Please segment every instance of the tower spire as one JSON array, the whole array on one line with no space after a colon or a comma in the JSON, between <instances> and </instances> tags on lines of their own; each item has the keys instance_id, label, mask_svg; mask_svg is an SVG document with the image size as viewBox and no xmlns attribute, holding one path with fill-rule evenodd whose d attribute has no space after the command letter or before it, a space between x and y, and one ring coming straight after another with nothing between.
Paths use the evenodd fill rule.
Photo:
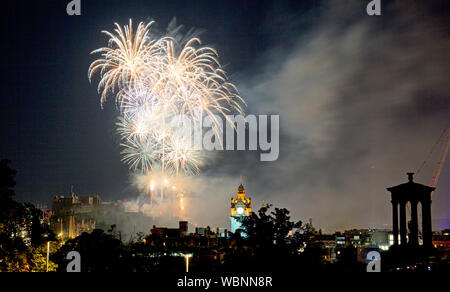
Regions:
<instances>
[{"instance_id":1,"label":"tower spire","mask_svg":"<svg viewBox=\"0 0 450 292\"><path fill-rule=\"evenodd\" d=\"M246 196L244 187L242 183L242 176L241 174L240 183L237 192L236 197L232 197L231 200L230 221L231 219L231 230L234 234L241 227L240 218L251 215L251 198L247 197Z\"/></svg>"}]
</instances>

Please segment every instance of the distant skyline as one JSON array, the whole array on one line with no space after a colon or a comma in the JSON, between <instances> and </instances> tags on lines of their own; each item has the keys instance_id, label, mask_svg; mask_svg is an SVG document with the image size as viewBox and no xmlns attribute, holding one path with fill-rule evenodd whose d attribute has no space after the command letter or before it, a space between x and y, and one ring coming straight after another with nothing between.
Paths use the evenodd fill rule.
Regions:
<instances>
[{"instance_id":1,"label":"distant skyline","mask_svg":"<svg viewBox=\"0 0 450 292\"><path fill-rule=\"evenodd\" d=\"M130 17L134 22L155 20L157 28L164 29L173 17L188 30L191 26L205 31L200 35L204 43L218 50L219 59L247 102L247 114L280 114L280 158L274 162L261 162L257 152L227 151L214 153L200 174L186 183L192 191L188 220L199 225L221 226L228 221L230 198L235 195L241 178L256 211L263 201L290 210L292 219L306 221L311 217L315 226L329 232L351 228L390 228L391 220L390 194L385 189L407 181L406 171L416 172L449 122L450 108L448 81L448 9L445 1L382 1L382 16L368 17L365 11L366 1L199 1L140 1L134 0L82 1L82 16L67 16L66 1L16 1L7 7L2 18L2 86L0 102L0 158L6 158L17 171L16 200L50 205L54 195L69 194L72 184L77 195L97 193L106 201L137 198L138 192L132 183L131 172L122 162L117 137L114 132L117 108L111 99L101 109L95 81L89 84L86 72L94 57L89 53L106 42L100 30L112 30L114 22L124 25ZM433 229L450 228L450 163L446 160L432 202ZM418 183L429 184L440 150L439 146L415 178Z\"/></svg>"}]
</instances>

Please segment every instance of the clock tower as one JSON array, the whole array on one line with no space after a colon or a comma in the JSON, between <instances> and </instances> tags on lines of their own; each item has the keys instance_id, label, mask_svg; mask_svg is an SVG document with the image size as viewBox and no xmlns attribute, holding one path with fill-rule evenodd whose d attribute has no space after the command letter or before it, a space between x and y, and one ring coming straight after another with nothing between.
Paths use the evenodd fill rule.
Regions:
<instances>
[{"instance_id":1,"label":"clock tower","mask_svg":"<svg viewBox=\"0 0 450 292\"><path fill-rule=\"evenodd\" d=\"M238 220L243 217L251 215L251 198L246 198L245 190L241 182L238 188L237 196L235 198L231 198L231 214L230 218L231 224L231 232L235 233L237 229L241 228L241 222Z\"/></svg>"}]
</instances>

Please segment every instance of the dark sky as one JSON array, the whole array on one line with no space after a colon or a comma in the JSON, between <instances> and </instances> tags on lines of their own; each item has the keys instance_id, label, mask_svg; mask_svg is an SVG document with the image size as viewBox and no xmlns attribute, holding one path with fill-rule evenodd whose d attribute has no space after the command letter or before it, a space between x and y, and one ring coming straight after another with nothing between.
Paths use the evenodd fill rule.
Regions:
<instances>
[{"instance_id":1,"label":"dark sky","mask_svg":"<svg viewBox=\"0 0 450 292\"><path fill-rule=\"evenodd\" d=\"M216 205L203 217L219 225L226 225L229 199L243 175L248 190L258 205L263 199L281 207L288 207L298 219L314 218L325 229L379 226L390 223L388 195L384 188L406 181L406 171L417 169L449 121L448 74L448 5L441 1L383 1L383 16L369 18L365 13L365 1L150 1L82 0L82 16L67 16L66 11L67 0L52 1L14 1L2 9L2 82L0 104L0 157L12 160L12 166L18 170L16 192L18 199L48 205L54 195L68 192L73 184L77 194L99 193L104 200L114 200L137 195L130 183L128 168L120 161L120 150L114 132L114 123L117 113L114 103L109 102L101 109L95 83L88 83L87 70L94 58L89 52L106 44L106 39L99 31L113 29L114 22L124 25L131 17L135 22L155 20L159 29L164 29L174 16L178 24L206 30L201 36L203 42L218 49L220 60L248 103L248 113L280 113L281 125L280 160L272 163L260 163L254 153L225 153L218 155L198 179L208 183L197 190L205 206ZM433 210L438 228L447 227L450 183L448 162L443 169ZM436 158L436 152L417 179L428 185ZM200 220L198 209L191 217L200 224L209 224Z\"/></svg>"},{"instance_id":2,"label":"dark sky","mask_svg":"<svg viewBox=\"0 0 450 292\"><path fill-rule=\"evenodd\" d=\"M114 104L110 103L101 111L95 84L89 84L87 77L87 68L94 58L88 54L94 49L104 45L107 40L99 31L113 29L114 21L125 25L130 17L136 21L157 20L159 28L164 29L174 16L178 23L207 30L202 36L204 42L219 48L221 56L230 72L239 72L255 63L254 54L268 46L269 37L263 29L267 11L272 6L257 2L237 1L224 1L220 3L187 1L94 1L84 0L82 4L82 15L69 17L66 13L66 4L70 1L14 1L14 6L8 8L3 17L2 76L3 82L1 104L1 135L6 143L1 143L1 154L13 161L12 165L19 170L17 192L21 199L36 201L46 200L55 193L67 192L72 183L79 193L101 192L111 198L122 198L120 192L124 187L124 179L129 171L120 161L119 151L112 134L116 115Z\"/></svg>"}]
</instances>

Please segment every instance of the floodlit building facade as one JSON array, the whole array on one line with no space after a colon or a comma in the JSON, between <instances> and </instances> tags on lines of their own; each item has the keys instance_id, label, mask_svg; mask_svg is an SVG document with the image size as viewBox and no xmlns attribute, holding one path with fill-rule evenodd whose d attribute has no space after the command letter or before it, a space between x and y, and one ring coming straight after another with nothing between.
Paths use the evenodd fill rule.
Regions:
<instances>
[{"instance_id":1,"label":"floodlit building facade","mask_svg":"<svg viewBox=\"0 0 450 292\"><path fill-rule=\"evenodd\" d=\"M237 194L235 198L231 198L231 211L230 209L231 232L235 233L237 230L242 228L241 220L246 216L250 215L252 211L251 206L251 199L249 196L247 199L244 187L241 182L238 188Z\"/></svg>"}]
</instances>

